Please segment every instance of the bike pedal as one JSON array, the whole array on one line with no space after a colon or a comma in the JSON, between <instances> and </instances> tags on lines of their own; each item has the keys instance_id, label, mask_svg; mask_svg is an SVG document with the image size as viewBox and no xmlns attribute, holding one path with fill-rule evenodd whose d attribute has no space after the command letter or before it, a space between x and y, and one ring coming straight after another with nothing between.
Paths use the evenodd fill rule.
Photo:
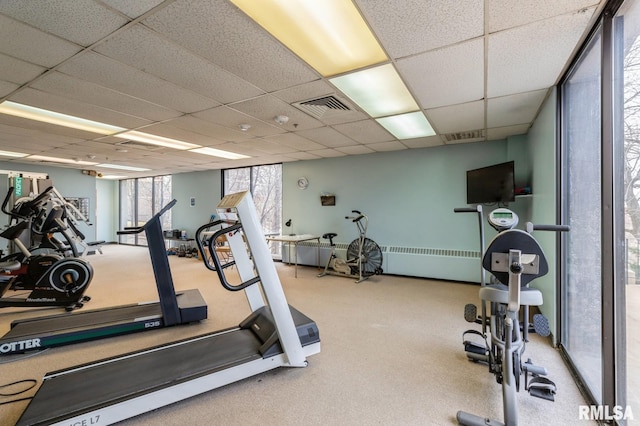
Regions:
<instances>
[{"instance_id":1,"label":"bike pedal","mask_svg":"<svg viewBox=\"0 0 640 426\"><path fill-rule=\"evenodd\" d=\"M464 317L467 322L476 322L477 314L477 307L473 304L466 304L464 310Z\"/></svg>"},{"instance_id":2,"label":"bike pedal","mask_svg":"<svg viewBox=\"0 0 640 426\"><path fill-rule=\"evenodd\" d=\"M463 341L465 352L481 355L485 355L487 351L486 347L477 343L468 341L465 341L464 343Z\"/></svg>"},{"instance_id":3,"label":"bike pedal","mask_svg":"<svg viewBox=\"0 0 640 426\"><path fill-rule=\"evenodd\" d=\"M536 333L544 337L550 336L551 332L549 322L545 316L541 314L535 314L533 317L533 326Z\"/></svg>"},{"instance_id":4,"label":"bike pedal","mask_svg":"<svg viewBox=\"0 0 640 426\"><path fill-rule=\"evenodd\" d=\"M551 401L555 401L555 396L557 388L554 382L549 379L545 377L539 376L534 376L529 382L528 387L528 391L530 395L543 399Z\"/></svg>"}]
</instances>

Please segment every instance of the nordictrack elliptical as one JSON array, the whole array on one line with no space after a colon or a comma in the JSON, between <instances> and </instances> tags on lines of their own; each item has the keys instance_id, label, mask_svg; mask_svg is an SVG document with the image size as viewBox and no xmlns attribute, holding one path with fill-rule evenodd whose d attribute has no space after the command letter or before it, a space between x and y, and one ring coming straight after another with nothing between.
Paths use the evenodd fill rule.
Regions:
<instances>
[{"instance_id":1,"label":"nordictrack elliptical","mask_svg":"<svg viewBox=\"0 0 640 426\"><path fill-rule=\"evenodd\" d=\"M37 215L47 201L51 187L33 199L22 203L19 208L9 212L6 208L8 200L13 192L11 187L2 205L2 212L19 221L3 231L0 236L13 242L19 249L19 253L14 253L0 260L0 276L5 276L6 280L0 283L0 308L7 307L26 307L63 306L68 311L82 307L90 298L84 295L93 276L93 270L90 264L82 259L53 254L33 255L20 239L23 232L30 227L30 216ZM57 223L60 214L59 210L53 209L48 214L46 221ZM26 297L15 296L4 297L9 290L18 291L22 290L30 292Z\"/></svg>"}]
</instances>

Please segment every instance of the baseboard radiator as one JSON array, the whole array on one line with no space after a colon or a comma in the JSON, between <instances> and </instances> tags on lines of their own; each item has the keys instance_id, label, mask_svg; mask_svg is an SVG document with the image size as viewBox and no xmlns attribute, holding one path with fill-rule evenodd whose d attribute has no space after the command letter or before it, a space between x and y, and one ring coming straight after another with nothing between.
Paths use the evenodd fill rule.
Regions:
<instances>
[{"instance_id":1,"label":"baseboard radiator","mask_svg":"<svg viewBox=\"0 0 640 426\"><path fill-rule=\"evenodd\" d=\"M480 282L480 251L394 246L380 246L383 256L383 269L385 274L400 275L468 282ZM331 248L328 242L321 242L319 246L314 240L298 243L297 250L298 265L317 266L319 254L319 263L321 267L325 265L331 252ZM283 243L282 250L282 261L287 263L296 261L295 248L293 244L289 247L288 243ZM344 243L336 243L336 252L339 257L345 258L348 244Z\"/></svg>"}]
</instances>

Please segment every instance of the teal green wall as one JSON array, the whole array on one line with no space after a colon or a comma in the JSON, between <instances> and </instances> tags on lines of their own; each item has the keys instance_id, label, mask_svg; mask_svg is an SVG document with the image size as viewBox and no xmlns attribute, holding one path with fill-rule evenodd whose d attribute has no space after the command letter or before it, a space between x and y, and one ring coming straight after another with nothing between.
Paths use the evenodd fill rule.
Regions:
<instances>
[{"instance_id":1,"label":"teal green wall","mask_svg":"<svg viewBox=\"0 0 640 426\"><path fill-rule=\"evenodd\" d=\"M556 142L557 137L556 128L557 97L554 89L550 96L546 99L536 120L528 134L528 140L529 150L531 154L533 199L532 204L532 222L540 224L555 224L557 219L556 164L557 153ZM555 337L557 333L556 290L559 286L556 280L557 269L556 264L556 233L539 231L534 233L549 261L549 273L532 283L532 287L538 288L543 292L544 304L540 309L543 314L550 320L550 325Z\"/></svg>"},{"instance_id":2,"label":"teal green wall","mask_svg":"<svg viewBox=\"0 0 640 426\"><path fill-rule=\"evenodd\" d=\"M466 206L466 170L473 169L511 160L510 153L518 146L526 150L526 137L511 142L499 141L456 145L308 161L285 163L283 169L283 220L292 219L295 233L322 234L326 232L338 232L338 242L350 242L356 235L356 226L343 218L353 210L360 210L369 216L369 236L381 245L475 250L479 247L477 221L470 215L453 214L453 208ZM336 207L321 207L319 196L324 193L336 194ZM308 177L309 185L306 190L298 189L296 183L300 176ZM516 169L523 166L529 160L525 157L516 159ZM520 203L516 202L510 208L520 211Z\"/></svg>"},{"instance_id":3,"label":"teal green wall","mask_svg":"<svg viewBox=\"0 0 640 426\"><path fill-rule=\"evenodd\" d=\"M172 208L172 225L174 229L186 230L188 237L194 237L197 228L208 222L211 215L215 213L215 208L221 198L221 170L210 170L199 172L183 173L177 174L172 176L172 195L177 201L176 205ZM190 198L195 197L195 206L190 206Z\"/></svg>"}]
</instances>

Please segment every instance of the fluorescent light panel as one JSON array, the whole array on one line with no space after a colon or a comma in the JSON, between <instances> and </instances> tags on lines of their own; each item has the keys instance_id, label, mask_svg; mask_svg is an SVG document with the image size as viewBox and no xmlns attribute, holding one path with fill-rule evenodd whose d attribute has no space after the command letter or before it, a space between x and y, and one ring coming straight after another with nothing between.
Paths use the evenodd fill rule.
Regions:
<instances>
[{"instance_id":1,"label":"fluorescent light panel","mask_svg":"<svg viewBox=\"0 0 640 426\"><path fill-rule=\"evenodd\" d=\"M104 175L100 177L101 179L112 180L117 180L124 179L128 178L128 176L122 175Z\"/></svg>"},{"instance_id":2,"label":"fluorescent light panel","mask_svg":"<svg viewBox=\"0 0 640 426\"><path fill-rule=\"evenodd\" d=\"M128 131L114 136L118 138L127 139L159 146L182 150L184 150L201 147L198 145L182 141L164 137L136 131Z\"/></svg>"},{"instance_id":3,"label":"fluorescent light panel","mask_svg":"<svg viewBox=\"0 0 640 426\"><path fill-rule=\"evenodd\" d=\"M95 121L80 118L56 112L8 101L5 101L0 104L0 113L6 114L28 119L71 128L87 131L104 135L111 135L127 129Z\"/></svg>"},{"instance_id":4,"label":"fluorescent light panel","mask_svg":"<svg viewBox=\"0 0 640 426\"><path fill-rule=\"evenodd\" d=\"M102 164L96 164L96 167L115 169L125 170L130 171L148 171L151 169L146 168L142 168L130 166L114 164L104 163L100 163Z\"/></svg>"},{"instance_id":5,"label":"fluorescent light panel","mask_svg":"<svg viewBox=\"0 0 640 426\"><path fill-rule=\"evenodd\" d=\"M431 136L435 135L435 132L424 114L420 111L399 115L377 118L376 121L384 127L398 139L408 139Z\"/></svg>"},{"instance_id":6,"label":"fluorescent light panel","mask_svg":"<svg viewBox=\"0 0 640 426\"><path fill-rule=\"evenodd\" d=\"M249 156L221 150L213 148L207 147L203 147L189 150L191 152L213 156L219 157L227 159L233 159L231 160L249 158Z\"/></svg>"},{"instance_id":7,"label":"fluorescent light panel","mask_svg":"<svg viewBox=\"0 0 640 426\"><path fill-rule=\"evenodd\" d=\"M387 61L386 55L352 1L338 0L313 0L309 1L291 0L231 0L234 4L312 67L325 77L335 75Z\"/></svg>"},{"instance_id":8,"label":"fluorescent light panel","mask_svg":"<svg viewBox=\"0 0 640 426\"><path fill-rule=\"evenodd\" d=\"M0 156L9 157L14 157L16 158L25 157L29 154L14 152L8 151L4 151L0 150Z\"/></svg>"},{"instance_id":9,"label":"fluorescent light panel","mask_svg":"<svg viewBox=\"0 0 640 426\"><path fill-rule=\"evenodd\" d=\"M37 155L30 155L24 158L28 160L43 161L61 163L69 164L84 165L96 165L96 162L91 162L71 159L54 157Z\"/></svg>"},{"instance_id":10,"label":"fluorescent light panel","mask_svg":"<svg viewBox=\"0 0 640 426\"><path fill-rule=\"evenodd\" d=\"M415 111L420 109L391 63L329 79L333 84L373 118Z\"/></svg>"}]
</instances>

